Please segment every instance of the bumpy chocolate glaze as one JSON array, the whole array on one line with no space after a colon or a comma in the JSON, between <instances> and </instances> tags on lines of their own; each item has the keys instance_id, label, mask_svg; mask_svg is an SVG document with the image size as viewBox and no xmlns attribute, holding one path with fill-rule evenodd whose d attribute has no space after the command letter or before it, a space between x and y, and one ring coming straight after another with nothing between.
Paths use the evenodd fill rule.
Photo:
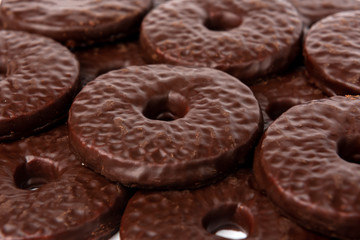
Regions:
<instances>
[{"instance_id":1,"label":"bumpy chocolate glaze","mask_svg":"<svg viewBox=\"0 0 360 240\"><path fill-rule=\"evenodd\" d=\"M307 68L310 74L314 76L315 83L329 95L333 95L360 94L360 31L360 10L358 11L351 11L338 13L323 19L315 24L309 31L305 39L304 51L304 55Z\"/></svg>"},{"instance_id":2,"label":"bumpy chocolate glaze","mask_svg":"<svg viewBox=\"0 0 360 240\"><path fill-rule=\"evenodd\" d=\"M72 47L80 45L87 45L96 42L110 40L126 36L138 30L142 19L152 5L152 0L108 0L104 1L92 0L79 0L75 1L69 0L39 0L35 1L19 0L7 0L1 2L0 11L0 16L3 22L3 27L6 29L21 30L41 34L52 38L64 43L68 46Z\"/></svg>"},{"instance_id":3,"label":"bumpy chocolate glaze","mask_svg":"<svg viewBox=\"0 0 360 240\"><path fill-rule=\"evenodd\" d=\"M224 1L212 0L181 0L179 1L170 1L160 5L146 16L142 24L140 40L145 53L149 57L148 61L156 63L168 63L178 65L216 68L227 72L245 82L257 77L263 76L280 70L287 66L298 52L299 48L299 41L302 31L302 23L297 12L291 4L284 1L272 0L228 0Z\"/></svg>"},{"instance_id":4,"label":"bumpy chocolate glaze","mask_svg":"<svg viewBox=\"0 0 360 240\"><path fill-rule=\"evenodd\" d=\"M317 1L311 0L287 0L293 4L300 14L302 18L305 25L309 26L318 21L328 16L338 12L360 9L360 1L356 0L315 0Z\"/></svg>"},{"instance_id":5,"label":"bumpy chocolate glaze","mask_svg":"<svg viewBox=\"0 0 360 240\"><path fill-rule=\"evenodd\" d=\"M321 90L316 87L310 82L308 74L304 67L298 67L284 74L271 77L268 77L261 82L251 86L250 87L258 101L262 110L264 121L264 130L278 117L284 112L293 106L315 99L319 99L327 97L323 94Z\"/></svg>"},{"instance_id":6,"label":"bumpy chocolate glaze","mask_svg":"<svg viewBox=\"0 0 360 240\"><path fill-rule=\"evenodd\" d=\"M272 123L263 136L255 154L254 167L254 173L261 186L265 189L269 197L290 217L307 228L322 232L326 234L344 239L360 239L359 227L360 217L360 190L359 186L360 176L360 127L360 97L349 97L337 96L331 98L312 101L306 104L294 106Z\"/></svg>"},{"instance_id":7,"label":"bumpy chocolate glaze","mask_svg":"<svg viewBox=\"0 0 360 240\"><path fill-rule=\"evenodd\" d=\"M0 75L1 79L0 84L0 140L11 140L31 134L55 122L66 115L68 110L77 91L80 83L78 79L79 69L78 63L74 56L63 46L51 39L36 35L14 31L0 30Z\"/></svg>"},{"instance_id":8,"label":"bumpy chocolate glaze","mask_svg":"<svg viewBox=\"0 0 360 240\"><path fill-rule=\"evenodd\" d=\"M137 186L149 188L186 187L196 187L232 169L243 162L262 131L262 119L260 109L256 100L249 88L232 76L217 70L206 68L173 67L164 65L150 65L148 66L134 66L110 72L99 77L85 86L76 98L71 108L68 121L70 130L71 141L75 149L82 157L86 165L107 177L129 186Z\"/></svg>"},{"instance_id":9,"label":"bumpy chocolate glaze","mask_svg":"<svg viewBox=\"0 0 360 240\"><path fill-rule=\"evenodd\" d=\"M124 188L107 180L103 177L84 167L70 149L67 127L62 126L41 135L30 137L20 141L0 145L0 239L38 239L72 239L76 240L83 239L106 239L118 229L122 212L128 199L128 193Z\"/></svg>"},{"instance_id":10,"label":"bumpy chocolate glaze","mask_svg":"<svg viewBox=\"0 0 360 240\"><path fill-rule=\"evenodd\" d=\"M126 67L133 65L144 65L146 64L142 57L140 45L137 41L126 41L112 44L100 45L99 46L86 48L76 51L75 54L80 64L80 79L82 87L96 78L96 77L109 71L118 69Z\"/></svg>"},{"instance_id":11,"label":"bumpy chocolate glaze","mask_svg":"<svg viewBox=\"0 0 360 240\"><path fill-rule=\"evenodd\" d=\"M248 235L246 239L260 239L275 240L284 239L295 240L326 239L322 237L307 231L290 221L281 215L278 209L269 199L254 188L255 183L252 173L248 170L241 170L235 174L228 177L223 181L198 190L192 191L142 192L137 192L130 200L126 208L121 222L120 235L122 240L149 239L195 239L199 240L212 239L222 239L214 234L221 229L227 229L240 230Z\"/></svg>"}]
</instances>

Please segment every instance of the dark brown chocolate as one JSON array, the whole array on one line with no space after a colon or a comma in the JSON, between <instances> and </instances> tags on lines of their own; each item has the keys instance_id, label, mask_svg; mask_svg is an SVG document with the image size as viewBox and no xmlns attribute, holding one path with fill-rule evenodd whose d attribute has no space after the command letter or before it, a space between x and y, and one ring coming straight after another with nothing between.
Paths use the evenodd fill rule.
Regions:
<instances>
[{"instance_id":1,"label":"dark brown chocolate","mask_svg":"<svg viewBox=\"0 0 360 240\"><path fill-rule=\"evenodd\" d=\"M312 26L305 39L304 50L304 56L307 69L312 76L315 83L320 88L329 95L335 95L360 94L360 31L360 10L358 11L351 11L338 13L323 19Z\"/></svg>"},{"instance_id":2,"label":"dark brown chocolate","mask_svg":"<svg viewBox=\"0 0 360 240\"><path fill-rule=\"evenodd\" d=\"M144 65L146 64L142 57L140 45L137 41L126 41L117 43L102 45L94 47L86 48L76 51L75 54L80 64L80 77L81 85L84 86L89 82L93 80L100 75L105 73L109 71L118 69L134 65Z\"/></svg>"},{"instance_id":3,"label":"dark brown chocolate","mask_svg":"<svg viewBox=\"0 0 360 240\"><path fill-rule=\"evenodd\" d=\"M81 165L80 161L72 152L70 148L66 126L62 126L45 133L19 141L0 145L0 239L35 240L56 239L60 240L99 239L108 239L119 227L121 215L129 196L126 190L122 187L109 181Z\"/></svg>"},{"instance_id":4,"label":"dark brown chocolate","mask_svg":"<svg viewBox=\"0 0 360 240\"><path fill-rule=\"evenodd\" d=\"M342 239L360 239L359 227L360 219L360 136L360 98L351 96L346 97L338 96L321 100L315 100L305 104L294 106L271 124L263 136L255 154L254 167L254 173L261 187L266 190L269 197L291 218L307 228Z\"/></svg>"},{"instance_id":5,"label":"dark brown chocolate","mask_svg":"<svg viewBox=\"0 0 360 240\"><path fill-rule=\"evenodd\" d=\"M137 192L130 200L125 210L121 223L120 232L121 240L180 239L213 240L223 239L215 234L220 230L231 230L240 231L247 235L246 239L271 240L287 239L292 240L318 240L326 238L307 231L282 216L277 208L269 199L254 188L255 182L252 173L248 170L240 170L239 172L228 177L223 181L207 187L193 191L141 192Z\"/></svg>"},{"instance_id":6,"label":"dark brown chocolate","mask_svg":"<svg viewBox=\"0 0 360 240\"><path fill-rule=\"evenodd\" d=\"M0 11L0 16L3 22L4 29L21 30L36 33L50 37L65 44L70 47L82 45L87 45L101 41L107 41L127 36L138 31L143 17L152 8L152 0L146 0L137 1L129 0L108 0L104 1L92 0L78 0L74 1L66 0L39 0L35 1L19 0L7 0L1 2Z\"/></svg>"},{"instance_id":7,"label":"dark brown chocolate","mask_svg":"<svg viewBox=\"0 0 360 240\"><path fill-rule=\"evenodd\" d=\"M321 19L338 12L353 10L360 10L360 1L358 0L314 0L287 0L292 3L298 11L303 21L306 26L310 26Z\"/></svg>"},{"instance_id":8,"label":"dark brown chocolate","mask_svg":"<svg viewBox=\"0 0 360 240\"><path fill-rule=\"evenodd\" d=\"M76 98L71 108L68 121L70 130L71 140L75 150L81 155L86 165L110 179L118 181L128 186L137 186L147 188L182 188L197 187L227 172L245 161L245 157L256 143L259 135L262 131L262 118L258 103L249 88L232 76L217 70L206 68L173 67L164 65L150 65L146 66L134 66L110 72L99 77L85 86Z\"/></svg>"},{"instance_id":9,"label":"dark brown chocolate","mask_svg":"<svg viewBox=\"0 0 360 240\"><path fill-rule=\"evenodd\" d=\"M1 30L0 37L0 141L8 140L12 140L29 135L57 122L60 119L64 119L75 95L78 90L80 83L78 79L79 69L78 63L73 54L69 52L67 48L52 40L38 35L30 34L24 32Z\"/></svg>"},{"instance_id":10,"label":"dark brown chocolate","mask_svg":"<svg viewBox=\"0 0 360 240\"><path fill-rule=\"evenodd\" d=\"M263 79L263 81L251 86L250 87L258 101L262 110L264 121L264 130L278 117L284 112L293 106L304 103L311 100L324 98L327 97L324 93L310 82L308 74L304 67L299 67L287 73Z\"/></svg>"},{"instance_id":11,"label":"dark brown chocolate","mask_svg":"<svg viewBox=\"0 0 360 240\"><path fill-rule=\"evenodd\" d=\"M302 32L302 23L294 7L285 1L277 0L246 0L242 1L230 0L225 1L211 0L206 1L200 0L181 0L179 1L170 1L160 5L152 11L145 17L141 29L140 41L149 62L160 63L167 63L177 65L215 68L227 72L245 82L250 81L255 78L279 71L287 67L298 53L300 47L299 42Z\"/></svg>"}]
</instances>

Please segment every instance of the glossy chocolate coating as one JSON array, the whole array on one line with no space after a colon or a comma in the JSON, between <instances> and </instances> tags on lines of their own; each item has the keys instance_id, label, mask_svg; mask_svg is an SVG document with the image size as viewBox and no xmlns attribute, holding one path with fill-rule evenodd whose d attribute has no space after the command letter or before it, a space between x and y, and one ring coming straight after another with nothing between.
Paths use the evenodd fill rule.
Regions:
<instances>
[{"instance_id":1,"label":"glossy chocolate coating","mask_svg":"<svg viewBox=\"0 0 360 240\"><path fill-rule=\"evenodd\" d=\"M126 185L148 188L173 188L197 187L220 175L225 173L245 161L245 157L256 143L258 137L262 130L262 119L259 106L250 89L234 77L217 70L206 68L173 67L164 65L150 65L148 66L134 66L110 72L99 77L85 86L76 98L71 108L68 121L71 141L75 149L82 157L86 165L110 179L118 181Z\"/></svg>"},{"instance_id":2,"label":"glossy chocolate coating","mask_svg":"<svg viewBox=\"0 0 360 240\"><path fill-rule=\"evenodd\" d=\"M251 171L247 170L240 170L239 172L228 177L223 181L207 187L193 191L142 192L137 192L130 200L125 210L122 220L120 230L120 235L122 240L149 239L195 239L199 240L212 239L222 239L214 234L218 229L227 225L236 229L236 226L241 227L248 235L246 239L265 239L269 240L290 239L297 240L326 239L303 229L297 225L291 222L280 214L278 208L266 197L254 188L255 183Z\"/></svg>"},{"instance_id":3,"label":"glossy chocolate coating","mask_svg":"<svg viewBox=\"0 0 360 240\"><path fill-rule=\"evenodd\" d=\"M0 84L0 140L11 140L29 135L55 122L66 115L68 110L77 91L80 83L78 79L79 69L78 63L74 56L63 46L51 39L36 35L15 31L0 30L0 75L1 79Z\"/></svg>"},{"instance_id":4,"label":"glossy chocolate coating","mask_svg":"<svg viewBox=\"0 0 360 240\"><path fill-rule=\"evenodd\" d=\"M5 29L21 30L41 34L57 40L71 47L91 44L94 42L104 41L126 36L138 30L142 19L152 5L152 0L108 0L104 1L94 0L60 0L39 0L35 1L21 0L7 0L2 2L0 9L0 15Z\"/></svg>"},{"instance_id":5,"label":"glossy chocolate coating","mask_svg":"<svg viewBox=\"0 0 360 240\"><path fill-rule=\"evenodd\" d=\"M251 86L250 87L258 101L262 110L264 121L264 130L279 116L284 112L293 106L312 100L324 98L326 97L322 92L309 81L308 73L304 67L298 67L284 74L266 78L261 82Z\"/></svg>"},{"instance_id":6,"label":"glossy chocolate coating","mask_svg":"<svg viewBox=\"0 0 360 240\"><path fill-rule=\"evenodd\" d=\"M137 41L130 41L126 42L122 42L111 44L102 45L94 47L86 48L76 51L75 54L80 64L80 75L81 85L84 86L89 82L93 80L100 75L105 73L109 71L118 69L134 65L144 65L146 64L142 57L140 45Z\"/></svg>"},{"instance_id":7,"label":"glossy chocolate coating","mask_svg":"<svg viewBox=\"0 0 360 240\"><path fill-rule=\"evenodd\" d=\"M293 4L300 14L302 18L305 25L309 26L322 19L328 16L338 12L360 9L360 1L358 0L314 0L287 0Z\"/></svg>"},{"instance_id":8,"label":"glossy chocolate coating","mask_svg":"<svg viewBox=\"0 0 360 240\"><path fill-rule=\"evenodd\" d=\"M33 239L57 239L61 240L70 239L78 240L83 239L106 239L117 231L122 212L128 199L128 194L123 187L110 182L103 177L82 166L79 160L72 152L70 148L66 126L61 126L51 131L16 142L0 145L0 239Z\"/></svg>"},{"instance_id":9,"label":"glossy chocolate coating","mask_svg":"<svg viewBox=\"0 0 360 240\"><path fill-rule=\"evenodd\" d=\"M302 23L294 7L288 2L276 0L227 0L223 1L213 0L182 0L178 1L170 1L160 5L146 16L142 24L140 40L149 62L160 63L167 63L178 65L215 68L227 72L245 82L261 76L284 69L293 59L299 50L299 41L302 31Z\"/></svg>"},{"instance_id":10,"label":"glossy chocolate coating","mask_svg":"<svg viewBox=\"0 0 360 240\"><path fill-rule=\"evenodd\" d=\"M316 83L325 92L330 95L335 95L360 94L360 31L360 10L358 11L351 11L338 13L323 19L312 26L305 39L304 54L306 66L310 74L315 77Z\"/></svg>"},{"instance_id":11,"label":"glossy chocolate coating","mask_svg":"<svg viewBox=\"0 0 360 240\"><path fill-rule=\"evenodd\" d=\"M321 100L315 100L305 104L294 106L271 124L263 136L255 154L254 167L254 173L261 186L265 189L269 197L290 217L307 228L343 239L360 239L359 227L360 217L360 190L359 186L360 176L360 127L360 98L351 96L347 97L338 96Z\"/></svg>"}]
</instances>

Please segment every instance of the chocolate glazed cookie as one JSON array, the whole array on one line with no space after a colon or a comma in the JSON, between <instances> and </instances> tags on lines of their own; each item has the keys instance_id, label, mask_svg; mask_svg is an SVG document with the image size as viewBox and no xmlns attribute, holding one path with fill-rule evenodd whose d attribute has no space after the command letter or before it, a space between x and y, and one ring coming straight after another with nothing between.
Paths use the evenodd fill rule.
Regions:
<instances>
[{"instance_id":1,"label":"chocolate glazed cookie","mask_svg":"<svg viewBox=\"0 0 360 240\"><path fill-rule=\"evenodd\" d=\"M329 95L335 95L360 94L360 30L360 10L358 11L351 11L338 13L323 19L312 26L305 39L304 50L304 55L306 66L309 72L314 78L314 82L325 92Z\"/></svg>"},{"instance_id":2,"label":"chocolate glazed cookie","mask_svg":"<svg viewBox=\"0 0 360 240\"><path fill-rule=\"evenodd\" d=\"M182 0L178 1L170 1L160 5L146 16L142 24L140 42L150 62L159 63L168 63L178 65L216 68L227 72L245 82L250 81L255 78L284 69L298 53L299 48L299 41L302 31L302 23L294 7L289 3L280 0L227 0L223 1L213 0Z\"/></svg>"},{"instance_id":3,"label":"chocolate glazed cookie","mask_svg":"<svg viewBox=\"0 0 360 240\"><path fill-rule=\"evenodd\" d=\"M0 12L0 16L3 22L4 29L21 30L41 34L52 38L64 43L70 47L93 44L93 42L106 41L126 36L139 30L140 23L145 14L149 11L152 5L152 0L108 0L104 1L94 0L78 0L74 1L66 0L39 0L35 1L19 0L7 0L1 2Z\"/></svg>"},{"instance_id":4,"label":"chocolate glazed cookie","mask_svg":"<svg viewBox=\"0 0 360 240\"><path fill-rule=\"evenodd\" d=\"M284 74L266 78L260 83L250 86L261 107L264 120L264 130L277 118L284 112L293 106L315 99L319 99L327 97L322 92L322 91L312 84L309 79L308 73L304 67L298 67Z\"/></svg>"},{"instance_id":5,"label":"chocolate glazed cookie","mask_svg":"<svg viewBox=\"0 0 360 240\"><path fill-rule=\"evenodd\" d=\"M291 222L280 214L278 208L273 205L270 200L254 188L255 184L252 173L248 170L240 170L239 172L228 177L223 182L193 191L140 192L137 192L130 200L126 208L121 222L120 235L122 240L149 239L194 239L198 240L223 239L215 234L220 234L219 230L231 230L243 233L248 240L258 239L277 240L282 239L295 240L326 239L305 230Z\"/></svg>"},{"instance_id":6,"label":"chocolate glazed cookie","mask_svg":"<svg viewBox=\"0 0 360 240\"><path fill-rule=\"evenodd\" d=\"M315 0L317 1L311 0L287 0L292 3L298 11L303 20L303 21L306 26L310 26L314 23L328 16L338 12L360 9L360 1L358 0Z\"/></svg>"},{"instance_id":7,"label":"chocolate glazed cookie","mask_svg":"<svg viewBox=\"0 0 360 240\"><path fill-rule=\"evenodd\" d=\"M360 176L360 127L360 98L350 96L346 97L338 96L332 98L314 101L306 104L295 106L282 115L270 125L257 148L254 165L254 173L261 186L265 189L268 195L285 213L304 227L343 239L360 239L359 227L360 219L360 190L359 186Z\"/></svg>"},{"instance_id":8,"label":"chocolate glazed cookie","mask_svg":"<svg viewBox=\"0 0 360 240\"><path fill-rule=\"evenodd\" d=\"M128 199L128 194L123 187L110 182L103 177L84 167L70 149L67 127L62 126L46 133L19 141L0 145L0 239L30 240L55 239L63 240L98 239L108 239L118 228L122 212Z\"/></svg>"},{"instance_id":9,"label":"chocolate glazed cookie","mask_svg":"<svg viewBox=\"0 0 360 240\"><path fill-rule=\"evenodd\" d=\"M64 119L75 95L78 89L80 83L78 79L79 69L78 63L74 56L63 46L51 39L36 35L14 31L0 30L0 37L0 141L7 140L12 140L29 135L55 123L60 119Z\"/></svg>"},{"instance_id":10,"label":"chocolate glazed cookie","mask_svg":"<svg viewBox=\"0 0 360 240\"><path fill-rule=\"evenodd\" d=\"M262 119L259 106L250 89L235 78L218 70L203 68L199 69L161 65L151 65L147 66L134 66L110 72L99 77L85 86L76 98L71 108L68 120L72 144L86 165L110 179L118 181L128 186L137 186L147 188L174 188L197 187L227 172L245 161L246 155L250 152L262 130Z\"/></svg>"}]
</instances>

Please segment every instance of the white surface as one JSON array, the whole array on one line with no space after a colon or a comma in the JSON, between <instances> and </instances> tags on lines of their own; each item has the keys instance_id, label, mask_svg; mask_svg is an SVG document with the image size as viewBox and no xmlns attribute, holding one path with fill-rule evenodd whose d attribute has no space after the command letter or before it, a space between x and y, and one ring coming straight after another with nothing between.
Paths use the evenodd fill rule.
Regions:
<instances>
[{"instance_id":1,"label":"white surface","mask_svg":"<svg viewBox=\"0 0 360 240\"><path fill-rule=\"evenodd\" d=\"M117 233L112 237L108 240L120 240L120 237L119 232Z\"/></svg>"},{"instance_id":2,"label":"white surface","mask_svg":"<svg viewBox=\"0 0 360 240\"><path fill-rule=\"evenodd\" d=\"M221 237L225 239L236 240L246 239L248 235L241 231L231 230L223 229L225 230L219 230L219 231L215 233L215 235Z\"/></svg>"}]
</instances>

